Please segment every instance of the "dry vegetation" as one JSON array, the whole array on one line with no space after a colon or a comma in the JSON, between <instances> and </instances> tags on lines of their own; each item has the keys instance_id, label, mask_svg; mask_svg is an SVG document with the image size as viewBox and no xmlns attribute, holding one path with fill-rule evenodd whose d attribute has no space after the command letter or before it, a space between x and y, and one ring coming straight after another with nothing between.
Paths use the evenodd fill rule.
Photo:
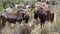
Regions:
<instances>
[{"instance_id":1,"label":"dry vegetation","mask_svg":"<svg viewBox=\"0 0 60 34\"><path fill-rule=\"evenodd\" d=\"M40 26L41 25L36 25L36 24L31 27L30 26L32 25L33 21L31 21L35 19L31 19L27 25L22 25L24 24L24 20L22 23L22 24L17 23L13 26L8 27L6 24L6 27L2 30L2 34L22 34L20 33L25 34L29 34L25 32L28 32L32 34L40 34L41 31ZM56 21L55 25L52 25L48 22L46 22L42 30L42 34L60 34L60 21L59 17L60 19L59 13L60 15L59 10L60 8L56 8L57 12L56 10L57 16L57 23ZM31 28L35 27L34 28L34 29ZM25 30L25 31L24 32L24 30ZM25 33L22 33L23 32Z\"/></svg>"},{"instance_id":2,"label":"dry vegetation","mask_svg":"<svg viewBox=\"0 0 60 34\"><path fill-rule=\"evenodd\" d=\"M7 26L7 24L6 25L6 27L1 31L0 34L28 34L28 33L31 33L31 34L40 34L41 31L41 29L40 29L40 25L38 24L38 25L35 24L35 25L32 26L34 19L33 19L33 15L32 15L33 13L30 14L32 15L32 18L27 25L24 25L25 24L23 20L22 24L16 23L14 26L11 26L9 27ZM56 11L56 15L57 15L56 23L52 23L56 25L52 25L50 22L46 22L42 30L42 34L60 34L60 8L58 7L55 8ZM21 33L24 32L24 33ZM1 32L3 32L1 33ZM32 26L32 27L31 26ZM25 31L24 31L25 30ZM26 33L27 32L27 33Z\"/></svg>"}]
</instances>

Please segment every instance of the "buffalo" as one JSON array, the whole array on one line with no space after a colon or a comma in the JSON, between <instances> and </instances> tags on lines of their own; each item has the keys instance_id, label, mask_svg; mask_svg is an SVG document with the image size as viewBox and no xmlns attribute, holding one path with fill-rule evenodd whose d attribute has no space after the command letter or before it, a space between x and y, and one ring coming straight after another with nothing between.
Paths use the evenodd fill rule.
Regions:
<instances>
[{"instance_id":1,"label":"buffalo","mask_svg":"<svg viewBox=\"0 0 60 34\"><path fill-rule=\"evenodd\" d=\"M0 27L1 28L5 27L6 23L6 22L16 24L16 22L17 22L21 23L24 19L26 24L27 22L28 24L29 17L31 17L27 14L28 13L23 11L23 10L18 10L17 12L7 13L5 10L0 16L0 24L1 22Z\"/></svg>"},{"instance_id":2,"label":"buffalo","mask_svg":"<svg viewBox=\"0 0 60 34\"><path fill-rule=\"evenodd\" d=\"M44 25L45 21L50 21L52 23L54 20L55 12L53 10L49 9L48 10L48 5L40 2L36 2L39 4L35 5L34 14L34 20L35 18L37 21L38 17L40 19L41 29L43 25Z\"/></svg>"},{"instance_id":3,"label":"buffalo","mask_svg":"<svg viewBox=\"0 0 60 34\"><path fill-rule=\"evenodd\" d=\"M41 27L41 29L44 24L46 20L47 21L53 22L54 20L54 12L49 10L43 11L41 7L39 10L35 11L34 12L34 19L38 20L37 19L39 18L40 19ZM41 12L40 10L41 8Z\"/></svg>"},{"instance_id":4,"label":"buffalo","mask_svg":"<svg viewBox=\"0 0 60 34\"><path fill-rule=\"evenodd\" d=\"M16 13L12 12L13 13L7 13L5 10L0 16L0 23L1 23L0 27L5 27L6 22L15 24L17 22L21 23L22 19L22 15L21 12L17 11Z\"/></svg>"}]
</instances>

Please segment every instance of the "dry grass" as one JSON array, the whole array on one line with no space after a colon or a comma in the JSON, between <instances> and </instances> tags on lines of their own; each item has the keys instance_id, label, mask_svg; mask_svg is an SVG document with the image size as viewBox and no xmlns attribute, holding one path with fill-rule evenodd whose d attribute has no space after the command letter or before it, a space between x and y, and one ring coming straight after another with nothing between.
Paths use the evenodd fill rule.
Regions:
<instances>
[{"instance_id":1,"label":"dry grass","mask_svg":"<svg viewBox=\"0 0 60 34\"><path fill-rule=\"evenodd\" d=\"M42 34L60 34L60 33L59 33L60 31L57 30L58 29L60 28L60 19L59 18L60 18L60 8L56 8L56 13L57 13L57 22L55 23L55 25L52 26L49 26L51 24L47 22L47 23L45 23L44 27L43 27L43 29L42 29ZM2 34L19 34L20 33L20 29L21 27L20 26L24 26L22 25L24 22L22 22L22 24L20 24L18 23L13 26L13 27L6 27L2 30ZM31 34L40 34L41 31L41 29L40 29L40 25L35 25L33 26L34 27L34 30L31 31ZM32 26L33 22L34 19L32 19L29 21L29 23L28 23L29 27L31 28L30 26ZM33 13L31 13L31 15L34 16L32 15ZM56 31L57 30L57 32ZM33 17L32 17L33 18ZM48 23L48 24L47 23ZM29 29L29 28L28 29ZM21 29L22 30L22 29ZM55 30L56 29L56 30Z\"/></svg>"}]
</instances>

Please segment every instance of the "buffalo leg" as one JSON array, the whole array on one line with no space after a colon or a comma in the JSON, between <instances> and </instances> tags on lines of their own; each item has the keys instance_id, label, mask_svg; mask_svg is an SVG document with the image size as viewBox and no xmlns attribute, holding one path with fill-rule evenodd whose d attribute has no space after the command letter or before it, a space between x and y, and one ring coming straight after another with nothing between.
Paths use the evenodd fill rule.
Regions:
<instances>
[{"instance_id":1,"label":"buffalo leg","mask_svg":"<svg viewBox=\"0 0 60 34\"><path fill-rule=\"evenodd\" d=\"M41 28L44 27L45 20L41 20Z\"/></svg>"},{"instance_id":2,"label":"buffalo leg","mask_svg":"<svg viewBox=\"0 0 60 34\"><path fill-rule=\"evenodd\" d=\"M2 19L2 23L0 27L2 29L5 27L6 23L6 18L4 17L2 17L1 21Z\"/></svg>"}]
</instances>

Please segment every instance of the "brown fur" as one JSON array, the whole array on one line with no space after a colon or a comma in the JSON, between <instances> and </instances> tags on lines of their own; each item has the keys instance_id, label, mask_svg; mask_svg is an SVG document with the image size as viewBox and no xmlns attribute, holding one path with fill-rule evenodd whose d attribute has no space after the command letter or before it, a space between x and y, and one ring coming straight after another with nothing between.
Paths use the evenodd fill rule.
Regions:
<instances>
[{"instance_id":1,"label":"brown fur","mask_svg":"<svg viewBox=\"0 0 60 34\"><path fill-rule=\"evenodd\" d=\"M36 19L39 18L40 19L41 29L44 24L46 20L47 21L53 22L54 20L54 12L50 10L48 10L44 11L42 7L42 9L40 7L37 11L37 13L35 10L34 15L35 20ZM40 8L41 10L39 10Z\"/></svg>"},{"instance_id":2,"label":"brown fur","mask_svg":"<svg viewBox=\"0 0 60 34\"><path fill-rule=\"evenodd\" d=\"M2 12L3 15L0 15L0 19L1 17L0 22L1 22L0 27L2 27L0 28L5 27L6 22L16 24L16 22L22 23L21 22L24 18L25 22L25 23L29 23L28 22L30 15L27 13L25 13L25 14L19 11L15 12L17 13L11 12L13 13L6 13L4 16L5 11L3 14ZM2 19L2 23L1 21ZM5 17L6 16L8 17Z\"/></svg>"}]
</instances>

